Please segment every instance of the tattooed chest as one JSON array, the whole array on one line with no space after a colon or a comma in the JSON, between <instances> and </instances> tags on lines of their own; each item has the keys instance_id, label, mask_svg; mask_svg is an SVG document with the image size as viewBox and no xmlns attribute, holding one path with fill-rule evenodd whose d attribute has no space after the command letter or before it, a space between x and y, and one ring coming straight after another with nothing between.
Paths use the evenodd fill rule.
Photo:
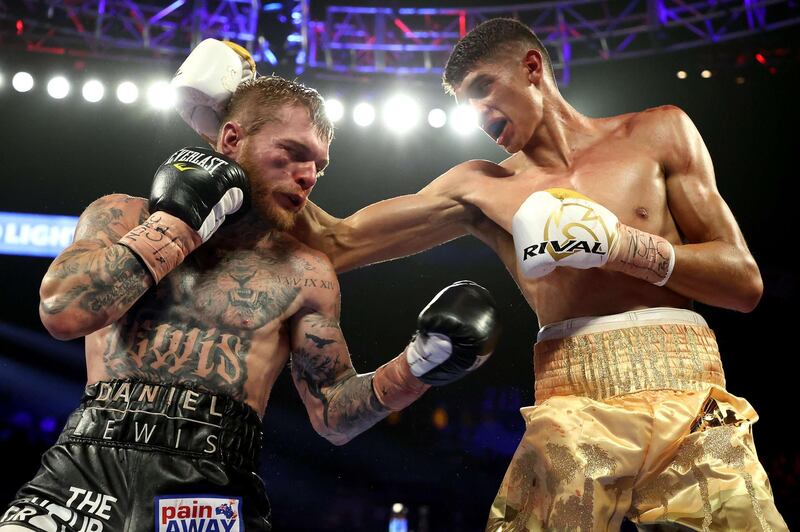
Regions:
<instances>
[{"instance_id":1,"label":"tattooed chest","mask_svg":"<svg viewBox=\"0 0 800 532\"><path fill-rule=\"evenodd\" d=\"M208 325L251 331L257 330L277 320L283 320L288 317L303 288L302 283L289 282L288 278L297 277L290 266L275 260L254 259L250 254L242 256L226 256L189 262L177 272L166 289L172 292L168 295L172 306L180 307Z\"/></svg>"},{"instance_id":2,"label":"tattooed chest","mask_svg":"<svg viewBox=\"0 0 800 532\"><path fill-rule=\"evenodd\" d=\"M303 305L304 291L330 281L320 279L305 268L306 261L291 260L293 256L276 258L259 251L225 252L211 250L205 254L197 253L141 298L114 327L108 339L104 355L107 371L116 378L138 378L159 382L180 380L192 382L209 389L243 399L247 380L258 381L265 365L259 357L271 357L279 347L282 324Z\"/></svg>"},{"instance_id":3,"label":"tattooed chest","mask_svg":"<svg viewBox=\"0 0 800 532\"><path fill-rule=\"evenodd\" d=\"M285 315L301 291L300 287L282 283L273 275L244 270L240 271L233 270L216 275L210 278L190 279L184 288L192 295L191 301L184 306L207 321L221 326L247 330L256 330Z\"/></svg>"},{"instance_id":4,"label":"tattooed chest","mask_svg":"<svg viewBox=\"0 0 800 532\"><path fill-rule=\"evenodd\" d=\"M197 322L174 319L165 321L166 316L157 314L148 319L141 313L134 318L127 318L115 325L113 332L109 335L104 357L107 372L114 378L134 378L152 382L178 382L191 383L214 392L224 393L240 400L245 400L244 386L248 378L248 361L253 343L252 335L216 328L206 328Z\"/></svg>"}]
</instances>

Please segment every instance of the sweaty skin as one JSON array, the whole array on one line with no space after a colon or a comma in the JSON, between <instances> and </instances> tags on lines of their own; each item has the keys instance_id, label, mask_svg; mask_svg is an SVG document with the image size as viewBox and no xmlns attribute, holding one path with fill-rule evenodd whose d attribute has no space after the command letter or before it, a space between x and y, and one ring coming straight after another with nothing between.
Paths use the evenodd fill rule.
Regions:
<instances>
[{"instance_id":1,"label":"sweaty skin","mask_svg":"<svg viewBox=\"0 0 800 532\"><path fill-rule=\"evenodd\" d=\"M330 259L277 228L275 220L289 221L300 211L327 160L328 143L316 135L306 111L293 107L284 109L254 134L245 134L238 123L225 124L218 150L247 163L252 192L250 211L226 222L209 240L194 251L156 286L139 259L117 240L149 217L147 200L119 194L106 196L92 203L81 215L73 244L59 255L47 272L41 286L40 315L45 326L58 339L85 337L88 384L110 379L138 379L156 383L182 383L243 401L263 417L272 387L281 371L290 360L292 377L316 431L337 445L344 443L391 413L378 401L372 389L372 373L357 375L339 325L340 287Z\"/></svg>"},{"instance_id":2,"label":"sweaty skin","mask_svg":"<svg viewBox=\"0 0 800 532\"><path fill-rule=\"evenodd\" d=\"M486 161L466 161L438 177L419 193L378 202L344 219L334 218L310 203L295 233L314 248L325 251L339 272L376 262L412 254L466 234L473 234L491 247L502 260L543 325L574 317L612 314L649 307L689 308L693 301L746 312L755 308L763 289L760 274L733 215L717 190L711 159L697 129L682 110L669 106L609 118L593 119L580 115L560 96L552 81L542 77L541 56L534 50L508 73L489 64L470 72L456 92L459 101L471 104L480 114L483 129L488 130L501 118L509 122L497 139L513 155L499 165ZM562 267L539 279L525 279L519 274L510 231L514 214L530 193L556 187L576 190L612 211L622 224L665 238L675 246L675 270L664 288L607 268L582 270ZM635 254L652 245L645 233L621 253Z\"/></svg>"}]
</instances>

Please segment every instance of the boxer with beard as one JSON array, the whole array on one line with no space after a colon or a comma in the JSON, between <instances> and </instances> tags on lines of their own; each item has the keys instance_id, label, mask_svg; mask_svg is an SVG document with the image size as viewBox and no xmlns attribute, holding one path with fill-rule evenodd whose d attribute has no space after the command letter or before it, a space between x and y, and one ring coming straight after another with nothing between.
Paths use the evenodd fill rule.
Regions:
<instances>
[{"instance_id":1,"label":"boxer with beard","mask_svg":"<svg viewBox=\"0 0 800 532\"><path fill-rule=\"evenodd\" d=\"M87 391L55 444L43 456L41 469L0 516L0 530L75 531L270 530L270 507L256 469L261 446L261 423L274 383L287 364L316 432L339 446L418 398L430 387L452 382L480 366L490 356L498 337L495 306L487 290L465 280L443 289L419 315L417 333L402 353L372 373L356 374L339 324L340 290L333 266L325 255L299 242L288 233L326 165L333 130L316 91L276 76L249 78L236 89L218 132L217 148L184 148L173 154L156 171L149 200L115 193L93 202L81 215L73 243L54 260L41 285L40 315L45 326L57 339L86 338Z\"/></svg>"}]
</instances>

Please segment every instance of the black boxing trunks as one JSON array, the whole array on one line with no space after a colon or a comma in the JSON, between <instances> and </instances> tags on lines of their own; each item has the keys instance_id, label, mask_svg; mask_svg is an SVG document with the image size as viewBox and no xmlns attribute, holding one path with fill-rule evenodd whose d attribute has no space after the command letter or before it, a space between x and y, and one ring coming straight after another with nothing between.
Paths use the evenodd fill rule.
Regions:
<instances>
[{"instance_id":1,"label":"black boxing trunks","mask_svg":"<svg viewBox=\"0 0 800 532\"><path fill-rule=\"evenodd\" d=\"M87 386L81 405L70 417L56 444L43 455L41 467L34 479L19 490L15 499L0 518L0 532L6 523L44 532L133 532L154 530L158 532L249 532L270 530L270 509L262 480L255 474L261 443L261 421L250 407L231 398L176 385L162 385L133 381L110 381Z\"/></svg>"}]
</instances>

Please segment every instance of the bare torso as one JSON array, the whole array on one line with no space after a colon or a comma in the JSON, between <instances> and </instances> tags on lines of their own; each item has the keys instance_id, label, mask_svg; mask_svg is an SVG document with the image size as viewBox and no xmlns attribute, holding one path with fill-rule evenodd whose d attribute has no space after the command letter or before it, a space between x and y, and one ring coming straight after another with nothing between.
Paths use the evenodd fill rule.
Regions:
<instances>
[{"instance_id":1,"label":"bare torso","mask_svg":"<svg viewBox=\"0 0 800 532\"><path fill-rule=\"evenodd\" d=\"M680 243L680 235L667 203L665 174L658 157L658 139L642 124L644 112L607 119L593 120L593 132L574 147L569 165L556 168L536 167L522 151L503 162L502 166L514 172L514 176L499 178L478 172L462 182L456 193L462 200L479 208L494 224L479 224L478 233L494 248L509 270L543 325L574 317L612 314L641 308L665 306L687 308L692 304L690 300L671 291L619 273L597 269L584 270L561 268L542 278L526 279L518 274L511 235L512 217L532 192L552 188L566 188L578 191L611 210L622 223L663 237L674 243Z\"/></svg>"},{"instance_id":2,"label":"bare torso","mask_svg":"<svg viewBox=\"0 0 800 532\"><path fill-rule=\"evenodd\" d=\"M321 255L282 233L277 233L245 220L227 225L193 253L157 286L147 291L120 320L85 337L89 383L115 378L130 378L162 383L177 382L188 383L215 393L223 393L245 402L263 416L272 386L289 359L290 343L287 321L304 307L314 307L327 298L338 298L338 283L330 265ZM138 200L138 209L146 210L146 200Z\"/></svg>"}]
</instances>

